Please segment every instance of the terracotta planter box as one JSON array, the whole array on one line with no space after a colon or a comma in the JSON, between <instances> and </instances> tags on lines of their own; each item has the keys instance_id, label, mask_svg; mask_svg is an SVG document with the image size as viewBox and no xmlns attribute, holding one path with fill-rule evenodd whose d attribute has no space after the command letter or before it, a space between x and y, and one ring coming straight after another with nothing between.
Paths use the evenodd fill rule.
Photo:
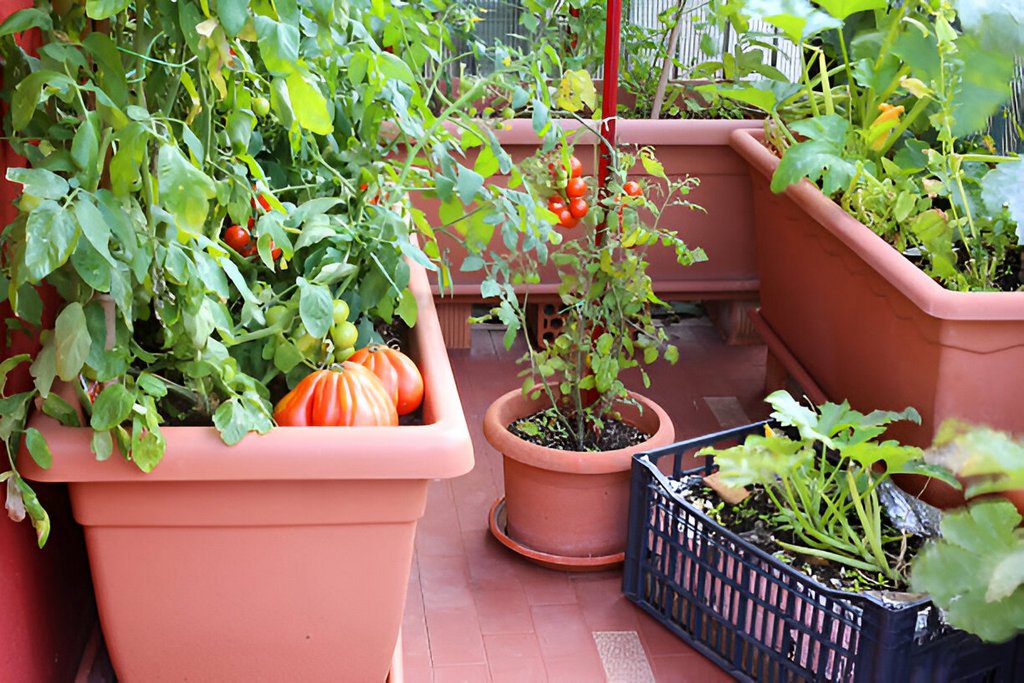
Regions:
<instances>
[{"instance_id":1,"label":"terracotta planter box","mask_svg":"<svg viewBox=\"0 0 1024 683\"><path fill-rule=\"evenodd\" d=\"M890 436L923 446L930 443L935 429L947 418L958 418L1014 432L1024 432L1024 412L1012 391L1024 384L1024 293L946 291L865 226L850 216L806 180L775 196L768 187L779 159L763 145L759 131L743 130L732 133L731 145L749 163L753 192L758 268L761 285L761 332L774 355L787 363L789 372L811 379L831 401L849 400L858 410L916 408L922 415L921 427L901 422L888 430Z\"/></svg>"},{"instance_id":2,"label":"terracotta planter box","mask_svg":"<svg viewBox=\"0 0 1024 683\"><path fill-rule=\"evenodd\" d=\"M602 452L579 452L559 450L532 444L511 433L506 426L549 405L544 395L533 400L514 389L493 402L484 417L483 430L485 438L502 455L505 497L497 502L491 513L492 531L505 545L532 560L551 567L572 570L602 569L622 562L626 543L631 461L633 454L669 444L675 437L671 420L662 408L648 399L633 393L642 408L631 405L621 405L622 419L651 436L638 446ZM495 519L499 507L504 518L500 522Z\"/></svg>"},{"instance_id":3,"label":"terracotta planter box","mask_svg":"<svg viewBox=\"0 0 1024 683\"><path fill-rule=\"evenodd\" d=\"M650 248L650 272L657 295L670 300L757 299L758 279L753 236L753 209L750 197L750 180L741 157L728 146L731 131L750 126L751 121L705 120L622 120L617 123L618 144L652 146L670 178L693 176L700 179L700 186L689 195L689 200L705 209L706 213L670 206L662 216L661 225L677 231L690 247L702 247L708 255L708 261L685 267L679 266L671 249L659 246ZM505 149L517 162L533 154L538 150L538 139L529 120L509 121L510 129L495 132ZM444 306L481 301L479 286L483 274L454 271L452 289L438 302ZM596 137L591 135L576 142L576 153L583 163L585 175L596 174ZM542 271L541 282L528 288L533 299L552 299L558 285L555 268L549 267ZM415 199L429 215L436 215L436 204L424 199ZM644 182L654 182L638 164L632 176ZM456 264L464 252L456 244L448 244ZM492 249L504 251L499 233L492 240ZM562 121L567 130L580 128L577 122Z\"/></svg>"},{"instance_id":4,"label":"terracotta planter box","mask_svg":"<svg viewBox=\"0 0 1024 683\"><path fill-rule=\"evenodd\" d=\"M167 455L154 472L145 475L116 455L108 462L96 462L89 450L90 430L61 427L38 414L32 422L45 432L55 456L51 470L41 470L25 457L18 465L33 480L69 482L75 518L84 528L104 637L120 681L382 681L387 678L403 614L417 520L423 515L429 480L462 475L474 466L471 442L424 272L414 267L412 280L420 311L410 351L421 367L427 388L422 425L372 428L348 427L278 428L263 436L250 435L235 447L226 447L213 427L166 427Z\"/></svg>"}]
</instances>

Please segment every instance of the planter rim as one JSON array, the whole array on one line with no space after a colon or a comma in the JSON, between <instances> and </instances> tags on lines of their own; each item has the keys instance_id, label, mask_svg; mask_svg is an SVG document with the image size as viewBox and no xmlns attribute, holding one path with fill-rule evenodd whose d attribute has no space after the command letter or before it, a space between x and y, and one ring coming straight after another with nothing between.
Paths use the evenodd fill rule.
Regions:
<instances>
[{"instance_id":1,"label":"planter rim","mask_svg":"<svg viewBox=\"0 0 1024 683\"><path fill-rule=\"evenodd\" d=\"M786 196L799 205L823 227L852 249L869 265L927 315L942 320L986 321L999 320L1018 320L1024 317L1024 292L962 292L948 290L929 277L884 240L826 196L810 181L804 179L783 191ZM763 144L763 132L756 129L742 128L730 132L730 145L749 163L751 170L771 179L780 159Z\"/></svg>"},{"instance_id":2,"label":"planter rim","mask_svg":"<svg viewBox=\"0 0 1024 683\"><path fill-rule=\"evenodd\" d=\"M514 435L507 429L507 425L542 408L547 403L543 395L534 400L524 396L519 388L503 394L488 407L483 420L484 436L492 446L504 456L528 465L551 471L585 474L608 474L628 470L634 454L669 444L674 438L674 428L668 415L658 404L643 396L630 391L630 396L642 406L644 411L651 411L658 418L658 428L647 440L635 446L608 451L594 452L583 452L559 450L533 444Z\"/></svg>"},{"instance_id":3,"label":"planter rim","mask_svg":"<svg viewBox=\"0 0 1024 683\"><path fill-rule=\"evenodd\" d=\"M760 124L759 119L632 119L616 117L618 144L646 144L712 146L729 144L731 133L736 130L749 129ZM540 145L541 139L535 132L530 119L512 119L504 122L502 128L493 130L496 136L504 145ZM567 132L585 129L587 124L571 119L554 119ZM575 144L595 144L599 141L596 134L583 133ZM598 121L588 122L596 129L599 125Z\"/></svg>"},{"instance_id":4,"label":"planter rim","mask_svg":"<svg viewBox=\"0 0 1024 683\"><path fill-rule=\"evenodd\" d=\"M144 473L115 453L110 462L97 462L90 450L91 429L66 427L36 410L29 423L44 432L54 456L51 468L42 470L30 457L19 457L18 467L26 478L38 481L77 482L126 481L284 480L335 479L412 479L456 477L470 471L475 463L471 440L424 268L411 266L410 288L417 302L419 316L412 333L425 386L422 425L390 427L275 427L265 435L248 434L236 446L225 446L214 426L175 426L161 428L167 443L167 456L151 473Z\"/></svg>"}]
</instances>

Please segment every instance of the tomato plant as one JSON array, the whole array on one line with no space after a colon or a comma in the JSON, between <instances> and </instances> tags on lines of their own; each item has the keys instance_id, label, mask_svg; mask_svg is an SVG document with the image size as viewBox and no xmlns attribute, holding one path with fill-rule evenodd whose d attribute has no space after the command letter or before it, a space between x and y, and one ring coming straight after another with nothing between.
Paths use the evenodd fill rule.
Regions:
<instances>
[{"instance_id":1,"label":"tomato plant","mask_svg":"<svg viewBox=\"0 0 1024 683\"><path fill-rule=\"evenodd\" d=\"M637 197L642 195L642 189L639 183L635 181L628 181L623 184L623 190L625 194L631 197Z\"/></svg>"},{"instance_id":2,"label":"tomato plant","mask_svg":"<svg viewBox=\"0 0 1024 683\"><path fill-rule=\"evenodd\" d=\"M319 3L155 3L75 3L71 12L25 9L1 24L5 139L28 161L28 168L10 168L7 177L21 189L16 216L0 235L0 302L9 305L25 329L39 334L44 326L36 285L49 284L61 299L54 329L45 331L40 354L0 365L0 382L17 363L32 363L33 391L4 398L0 435L11 460L5 478L11 507L24 507L43 543L49 524L44 510L12 462L22 442L40 462L49 461L45 445L24 423L37 396L44 411L68 419L73 412L51 390L57 380L101 387L89 418L94 455L105 460L117 450L145 472L157 466L164 453L162 424L214 424L227 444L272 428L276 399L325 364L379 339L380 322L415 324L418 306L408 287L411 264L438 270L450 268L436 239L443 234L466 243L472 259L495 218L510 239L529 234L534 249L556 239L554 228L538 216L531 193L488 181L514 162L493 136L492 121L473 120L469 108L486 94L512 109L535 108L539 124L554 107L547 83L558 76L558 59L524 69L532 60L500 45L479 53L497 68L456 94L444 89L443 78L456 58L449 49L477 19L475 7L443 0L405 3ZM411 190L436 197L445 225L435 226L407 199ZM42 43L38 55L27 55L15 37L36 28ZM465 165L470 139L480 141L491 159ZM336 300L350 307L335 321Z\"/></svg>"}]
</instances>

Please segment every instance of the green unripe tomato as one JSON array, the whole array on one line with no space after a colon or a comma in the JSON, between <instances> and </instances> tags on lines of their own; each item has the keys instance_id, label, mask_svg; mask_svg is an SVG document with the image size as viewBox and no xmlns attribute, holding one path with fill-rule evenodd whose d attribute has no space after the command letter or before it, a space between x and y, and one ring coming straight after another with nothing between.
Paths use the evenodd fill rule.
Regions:
<instances>
[{"instance_id":1,"label":"green unripe tomato","mask_svg":"<svg viewBox=\"0 0 1024 683\"><path fill-rule=\"evenodd\" d=\"M281 327L283 328L286 321L286 317L288 313L288 308L283 305L276 305L267 310L265 317L268 326L275 327Z\"/></svg>"},{"instance_id":2,"label":"green unripe tomato","mask_svg":"<svg viewBox=\"0 0 1024 683\"><path fill-rule=\"evenodd\" d=\"M261 96L254 98L252 104L252 108L257 117L263 118L270 112L270 103L267 98Z\"/></svg>"},{"instance_id":3,"label":"green unripe tomato","mask_svg":"<svg viewBox=\"0 0 1024 683\"><path fill-rule=\"evenodd\" d=\"M353 323L345 321L331 326L331 336L336 349L347 349L355 346L358 336L358 329Z\"/></svg>"},{"instance_id":4,"label":"green unripe tomato","mask_svg":"<svg viewBox=\"0 0 1024 683\"><path fill-rule=\"evenodd\" d=\"M505 107L500 114L503 119L511 119L515 117L515 110L511 107Z\"/></svg>"},{"instance_id":5,"label":"green unripe tomato","mask_svg":"<svg viewBox=\"0 0 1024 683\"><path fill-rule=\"evenodd\" d=\"M355 347L348 347L347 348L336 350L334 354L335 358L335 362L339 363L344 361L351 357L355 352Z\"/></svg>"},{"instance_id":6,"label":"green unripe tomato","mask_svg":"<svg viewBox=\"0 0 1024 683\"><path fill-rule=\"evenodd\" d=\"M296 346L303 355L307 357L312 355L314 351L318 349L321 345L321 340L313 335L306 333L295 342Z\"/></svg>"},{"instance_id":7,"label":"green unripe tomato","mask_svg":"<svg viewBox=\"0 0 1024 683\"><path fill-rule=\"evenodd\" d=\"M350 311L349 305L343 300L334 300L333 309L333 321L334 325L338 325L347 321Z\"/></svg>"}]
</instances>

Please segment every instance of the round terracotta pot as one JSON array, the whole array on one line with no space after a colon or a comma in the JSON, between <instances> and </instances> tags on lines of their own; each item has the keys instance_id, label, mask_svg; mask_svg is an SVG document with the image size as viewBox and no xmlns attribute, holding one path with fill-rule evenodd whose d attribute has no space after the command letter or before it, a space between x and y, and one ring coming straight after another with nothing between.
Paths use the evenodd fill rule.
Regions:
<instances>
[{"instance_id":1,"label":"round terracotta pot","mask_svg":"<svg viewBox=\"0 0 1024 683\"><path fill-rule=\"evenodd\" d=\"M674 427L663 409L648 399L635 394L630 394L642 407L624 404L619 407L623 419L651 436L638 446L603 452L585 452L565 451L538 446L513 435L506 427L514 421L543 409L548 404L544 396L532 400L517 390L505 394L492 403L484 417L483 429L486 439L503 455L507 535L530 550L568 558L602 557L624 552L626 544L630 483L631 458L633 454L670 444L674 439Z\"/></svg>"}]
</instances>

